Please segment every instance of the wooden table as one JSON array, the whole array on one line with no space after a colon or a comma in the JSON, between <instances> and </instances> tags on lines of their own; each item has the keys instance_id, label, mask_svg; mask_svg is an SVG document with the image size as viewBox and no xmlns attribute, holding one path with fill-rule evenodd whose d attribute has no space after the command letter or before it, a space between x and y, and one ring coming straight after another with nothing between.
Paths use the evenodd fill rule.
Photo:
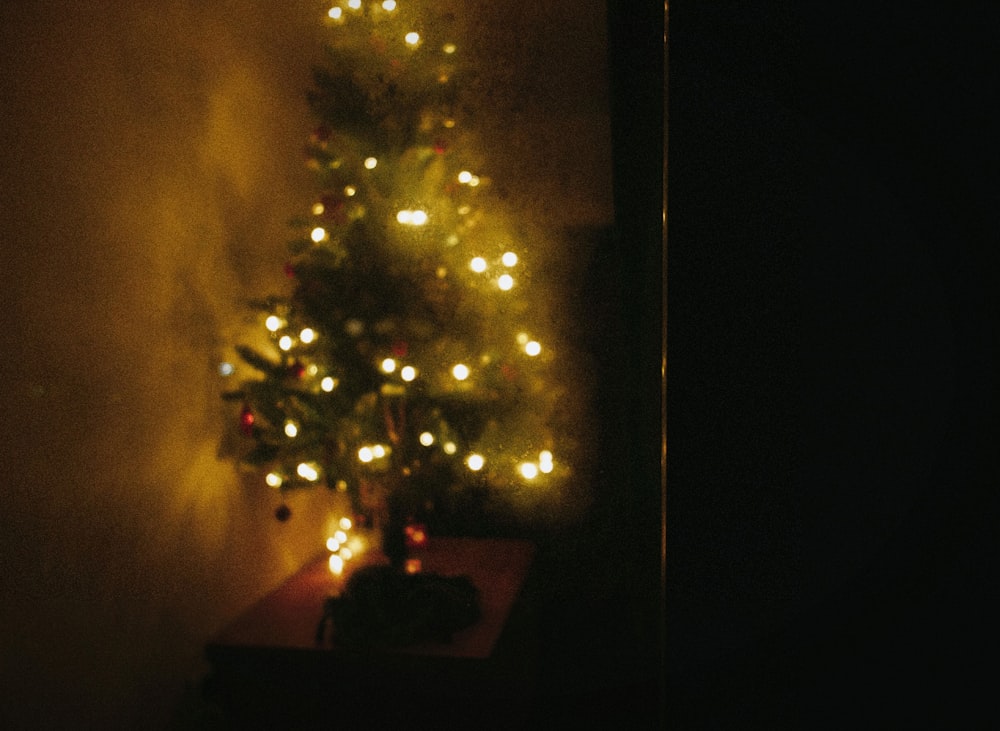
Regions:
<instances>
[{"instance_id":1,"label":"wooden table","mask_svg":"<svg viewBox=\"0 0 1000 731\"><path fill-rule=\"evenodd\" d=\"M531 690L535 641L529 600L521 595L536 550L531 542L511 539L432 537L425 546L410 553L421 561L423 571L470 578L479 591L482 617L475 625L455 633L450 643L424 643L403 648L360 651L316 642L316 632L326 597L339 594L351 572L368 563L386 562L380 554L350 561L339 578L329 571L326 553L317 557L220 632L206 645L206 655L212 666L211 695L235 726L263 728L292 724L297 728L330 726L334 721L358 728L379 723L409 722L420 717L442 728L482 721L470 712L495 718L499 710L509 713Z\"/></svg>"}]
</instances>

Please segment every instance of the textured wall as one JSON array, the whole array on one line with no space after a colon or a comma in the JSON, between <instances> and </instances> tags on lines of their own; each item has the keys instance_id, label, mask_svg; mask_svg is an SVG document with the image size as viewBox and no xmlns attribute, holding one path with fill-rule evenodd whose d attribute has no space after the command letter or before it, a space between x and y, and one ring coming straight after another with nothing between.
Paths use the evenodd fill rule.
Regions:
<instances>
[{"instance_id":1,"label":"textured wall","mask_svg":"<svg viewBox=\"0 0 1000 731\"><path fill-rule=\"evenodd\" d=\"M214 369L220 345L231 342L242 315L241 298L279 287L286 226L311 188L299 151L311 124L303 96L321 37L316 2L133 3L111 0L103 3L3 3L0 13L0 195L2 379L0 553L0 725L127 727L142 719L155 726L168 717L186 683L202 673L201 647L211 633L299 565L320 543L325 495L295 498L296 520L282 525L271 518L275 499L242 486L230 465L216 457L223 413ZM487 134L507 130L495 177L518 177L518 200L561 199L545 216L555 227L574 222L601 225L611 220L601 2L547 3L526 13L519 3L461 3L463 18L491 59L482 89L492 94L498 114L483 117Z\"/></svg>"}]
</instances>

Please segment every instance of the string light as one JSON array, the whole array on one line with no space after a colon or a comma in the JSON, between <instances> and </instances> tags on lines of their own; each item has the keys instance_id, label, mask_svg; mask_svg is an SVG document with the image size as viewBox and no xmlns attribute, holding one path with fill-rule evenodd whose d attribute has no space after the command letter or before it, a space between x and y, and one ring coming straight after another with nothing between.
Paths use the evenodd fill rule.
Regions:
<instances>
[{"instance_id":1,"label":"string light","mask_svg":"<svg viewBox=\"0 0 1000 731\"><path fill-rule=\"evenodd\" d=\"M329 393L333 391L336 387L338 383L337 379L327 376L322 379L320 386L324 392Z\"/></svg>"},{"instance_id":2,"label":"string light","mask_svg":"<svg viewBox=\"0 0 1000 731\"><path fill-rule=\"evenodd\" d=\"M337 20L341 19L343 13L342 8L338 7L332 7L328 12L328 16L333 19Z\"/></svg>"},{"instance_id":3,"label":"string light","mask_svg":"<svg viewBox=\"0 0 1000 731\"><path fill-rule=\"evenodd\" d=\"M273 488L280 488L283 483L283 478L278 473L270 472L266 475L265 480L266 484Z\"/></svg>"},{"instance_id":4,"label":"string light","mask_svg":"<svg viewBox=\"0 0 1000 731\"><path fill-rule=\"evenodd\" d=\"M278 344L279 348L284 351L288 351L292 348L293 344L293 340L289 335L284 335L279 339Z\"/></svg>"},{"instance_id":5,"label":"string light","mask_svg":"<svg viewBox=\"0 0 1000 731\"><path fill-rule=\"evenodd\" d=\"M351 9L356 10L360 9L362 5L362 0L348 0L348 5Z\"/></svg>"},{"instance_id":6,"label":"string light","mask_svg":"<svg viewBox=\"0 0 1000 731\"><path fill-rule=\"evenodd\" d=\"M470 370L466 365L459 363L454 366L451 371L454 378L459 381L464 381L470 376Z\"/></svg>"},{"instance_id":7,"label":"string light","mask_svg":"<svg viewBox=\"0 0 1000 731\"><path fill-rule=\"evenodd\" d=\"M419 435L419 440L422 445L426 447L433 446L435 439L433 434L425 431Z\"/></svg>"},{"instance_id":8,"label":"string light","mask_svg":"<svg viewBox=\"0 0 1000 731\"><path fill-rule=\"evenodd\" d=\"M540 354L541 350L540 344L536 341L528 341L524 346L524 350L527 355L534 357Z\"/></svg>"},{"instance_id":9,"label":"string light","mask_svg":"<svg viewBox=\"0 0 1000 731\"><path fill-rule=\"evenodd\" d=\"M340 549L340 542L336 538L331 536L327 539L326 544L327 549L332 552L338 552Z\"/></svg>"},{"instance_id":10,"label":"string light","mask_svg":"<svg viewBox=\"0 0 1000 731\"><path fill-rule=\"evenodd\" d=\"M329 558L329 570L335 575L341 575L344 567L344 558L334 552Z\"/></svg>"},{"instance_id":11,"label":"string light","mask_svg":"<svg viewBox=\"0 0 1000 731\"><path fill-rule=\"evenodd\" d=\"M443 444L443 450L446 454L450 455L454 455L457 451L457 446L454 442L448 441Z\"/></svg>"},{"instance_id":12,"label":"string light","mask_svg":"<svg viewBox=\"0 0 1000 731\"><path fill-rule=\"evenodd\" d=\"M366 446L359 449L358 453L358 457L361 462L365 463L369 463L373 460L375 456L373 451L370 447Z\"/></svg>"},{"instance_id":13,"label":"string light","mask_svg":"<svg viewBox=\"0 0 1000 731\"><path fill-rule=\"evenodd\" d=\"M470 470L474 471L478 471L483 468L485 461L481 455L474 453L467 456L466 463Z\"/></svg>"},{"instance_id":14,"label":"string light","mask_svg":"<svg viewBox=\"0 0 1000 731\"><path fill-rule=\"evenodd\" d=\"M311 232L310 237L315 243L319 243L323 241L327 238L327 233L325 229L321 227L315 227Z\"/></svg>"},{"instance_id":15,"label":"string light","mask_svg":"<svg viewBox=\"0 0 1000 731\"><path fill-rule=\"evenodd\" d=\"M231 376L235 372L235 368L233 364L229 362L221 362L218 367L218 371L221 376L226 377Z\"/></svg>"},{"instance_id":16,"label":"string light","mask_svg":"<svg viewBox=\"0 0 1000 731\"><path fill-rule=\"evenodd\" d=\"M316 338L316 334L314 330L310 328L304 328L299 335L301 342L308 344L313 342Z\"/></svg>"},{"instance_id":17,"label":"string light","mask_svg":"<svg viewBox=\"0 0 1000 731\"><path fill-rule=\"evenodd\" d=\"M511 251L507 251L509 252L505 252L501 258L503 265L507 267L511 267L515 266L518 262L518 258L517 254Z\"/></svg>"},{"instance_id":18,"label":"string light","mask_svg":"<svg viewBox=\"0 0 1000 731\"><path fill-rule=\"evenodd\" d=\"M381 458L385 457L387 452L386 449L383 445L378 444L373 447L371 451L375 458Z\"/></svg>"},{"instance_id":19,"label":"string light","mask_svg":"<svg viewBox=\"0 0 1000 731\"><path fill-rule=\"evenodd\" d=\"M324 213L325 209L324 203L319 202L315 202L312 207L311 210L313 214L318 216Z\"/></svg>"},{"instance_id":20,"label":"string light","mask_svg":"<svg viewBox=\"0 0 1000 731\"><path fill-rule=\"evenodd\" d=\"M416 31L411 31L404 36L404 40L407 45L414 47L418 45L420 41L420 36Z\"/></svg>"},{"instance_id":21,"label":"string light","mask_svg":"<svg viewBox=\"0 0 1000 731\"><path fill-rule=\"evenodd\" d=\"M458 181L463 184L467 184L473 177L471 172L467 171L461 171L458 175Z\"/></svg>"},{"instance_id":22,"label":"string light","mask_svg":"<svg viewBox=\"0 0 1000 731\"><path fill-rule=\"evenodd\" d=\"M447 54L453 54L456 50L456 45L453 43L447 43L442 47L442 51Z\"/></svg>"},{"instance_id":23,"label":"string light","mask_svg":"<svg viewBox=\"0 0 1000 731\"><path fill-rule=\"evenodd\" d=\"M287 421L284 426L284 432L289 438L293 438L297 436L299 431L298 426L295 422L291 421Z\"/></svg>"},{"instance_id":24,"label":"string light","mask_svg":"<svg viewBox=\"0 0 1000 731\"><path fill-rule=\"evenodd\" d=\"M357 188L352 185L347 185L344 189L344 194L349 197L353 197L357 192Z\"/></svg>"},{"instance_id":25,"label":"string light","mask_svg":"<svg viewBox=\"0 0 1000 731\"><path fill-rule=\"evenodd\" d=\"M508 291L513 288L514 284L514 280L512 276L508 274L503 274L498 278L497 283L499 288L503 291Z\"/></svg>"},{"instance_id":26,"label":"string light","mask_svg":"<svg viewBox=\"0 0 1000 731\"><path fill-rule=\"evenodd\" d=\"M486 260L482 257L474 257L470 262L470 269L475 272L480 273L485 272L488 266Z\"/></svg>"},{"instance_id":27,"label":"string light","mask_svg":"<svg viewBox=\"0 0 1000 731\"><path fill-rule=\"evenodd\" d=\"M389 12L393 11L397 5L396 0L384 0L381 5L383 9Z\"/></svg>"},{"instance_id":28,"label":"string light","mask_svg":"<svg viewBox=\"0 0 1000 731\"><path fill-rule=\"evenodd\" d=\"M381 369L386 373L393 373L396 369L397 364L395 360L391 358L385 358L381 363Z\"/></svg>"},{"instance_id":29,"label":"string light","mask_svg":"<svg viewBox=\"0 0 1000 731\"><path fill-rule=\"evenodd\" d=\"M369 157L364 160L364 167L370 170L374 169L378 163L377 159L374 157Z\"/></svg>"},{"instance_id":30,"label":"string light","mask_svg":"<svg viewBox=\"0 0 1000 731\"><path fill-rule=\"evenodd\" d=\"M300 463L297 467L296 471L299 476L309 481L315 481L318 479L319 475L318 469L312 464L308 463Z\"/></svg>"},{"instance_id":31,"label":"string light","mask_svg":"<svg viewBox=\"0 0 1000 731\"><path fill-rule=\"evenodd\" d=\"M525 478L530 480L536 478L539 471L538 466L533 463L525 462L520 465L520 472Z\"/></svg>"},{"instance_id":32,"label":"string light","mask_svg":"<svg viewBox=\"0 0 1000 731\"><path fill-rule=\"evenodd\" d=\"M352 521L347 517L342 517L339 521L339 525L341 529L346 531L351 529L353 525Z\"/></svg>"},{"instance_id":33,"label":"string light","mask_svg":"<svg viewBox=\"0 0 1000 731\"><path fill-rule=\"evenodd\" d=\"M411 382L415 379L417 374L416 369L412 366L406 366L401 369L400 376L404 382Z\"/></svg>"},{"instance_id":34,"label":"string light","mask_svg":"<svg viewBox=\"0 0 1000 731\"><path fill-rule=\"evenodd\" d=\"M428 221L428 214L422 210L410 210L400 210L397 214L396 218L399 223L406 225L422 226Z\"/></svg>"},{"instance_id":35,"label":"string light","mask_svg":"<svg viewBox=\"0 0 1000 731\"><path fill-rule=\"evenodd\" d=\"M283 319L275 315L270 315L265 321L265 328L271 332L275 332L283 327L285 323Z\"/></svg>"}]
</instances>

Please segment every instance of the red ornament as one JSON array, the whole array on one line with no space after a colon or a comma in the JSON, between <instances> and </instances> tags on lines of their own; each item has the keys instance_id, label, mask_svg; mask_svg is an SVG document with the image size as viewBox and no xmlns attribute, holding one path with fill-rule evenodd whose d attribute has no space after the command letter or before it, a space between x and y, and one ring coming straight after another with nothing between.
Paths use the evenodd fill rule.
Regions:
<instances>
[{"instance_id":1,"label":"red ornament","mask_svg":"<svg viewBox=\"0 0 1000 731\"><path fill-rule=\"evenodd\" d=\"M517 378L518 374L517 369L509 364L503 364L501 367L501 372L503 376L506 380L511 381Z\"/></svg>"},{"instance_id":2,"label":"red ornament","mask_svg":"<svg viewBox=\"0 0 1000 731\"><path fill-rule=\"evenodd\" d=\"M441 139L439 139L434 141L434 151L438 154L442 154L446 152L448 148L447 142Z\"/></svg>"},{"instance_id":3,"label":"red ornament","mask_svg":"<svg viewBox=\"0 0 1000 731\"><path fill-rule=\"evenodd\" d=\"M289 278L293 278L296 276L296 272L294 266L291 262L286 262L283 268L285 275Z\"/></svg>"},{"instance_id":4,"label":"red ornament","mask_svg":"<svg viewBox=\"0 0 1000 731\"><path fill-rule=\"evenodd\" d=\"M392 346L392 350L393 354L397 357L405 357L408 353L408 343L405 341L395 341Z\"/></svg>"},{"instance_id":5,"label":"red ornament","mask_svg":"<svg viewBox=\"0 0 1000 731\"><path fill-rule=\"evenodd\" d=\"M425 524L412 522L407 524L404 530L406 547L409 548L419 548L426 544L428 536Z\"/></svg>"},{"instance_id":6,"label":"red ornament","mask_svg":"<svg viewBox=\"0 0 1000 731\"><path fill-rule=\"evenodd\" d=\"M300 362L296 362L291 365L289 369L289 373L294 377L300 379L305 375L306 369Z\"/></svg>"},{"instance_id":7,"label":"red ornament","mask_svg":"<svg viewBox=\"0 0 1000 731\"><path fill-rule=\"evenodd\" d=\"M241 431L247 436L252 436L253 432L253 426L255 421L255 417L249 406L244 406L240 415L240 423Z\"/></svg>"},{"instance_id":8,"label":"red ornament","mask_svg":"<svg viewBox=\"0 0 1000 731\"><path fill-rule=\"evenodd\" d=\"M283 504L276 509L275 514L276 519L281 522L286 522L291 516L291 510L287 505Z\"/></svg>"}]
</instances>

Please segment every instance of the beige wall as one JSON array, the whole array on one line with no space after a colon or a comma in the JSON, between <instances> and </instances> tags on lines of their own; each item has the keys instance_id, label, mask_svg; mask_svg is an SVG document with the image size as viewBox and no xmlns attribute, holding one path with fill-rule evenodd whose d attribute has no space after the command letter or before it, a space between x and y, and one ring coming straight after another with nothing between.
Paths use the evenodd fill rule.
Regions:
<instances>
[{"instance_id":1,"label":"beige wall","mask_svg":"<svg viewBox=\"0 0 1000 731\"><path fill-rule=\"evenodd\" d=\"M318 548L327 503L323 494L294 499L295 520L283 525L271 519L276 498L241 485L231 465L216 458L223 415L215 367L219 352L238 333L244 297L280 287L286 220L298 210L311 185L299 151L311 125L303 95L321 38L317 2L137 3L109 0L90 3L13 2L0 5L0 248L2 373L0 553L0 725L75 718L105 727L166 718L184 686L202 673L201 648L211 633L297 567ZM463 17L490 59L482 88L500 90L495 114L483 115L486 137L495 141L493 178L517 179L518 200L558 199L546 216L552 226L610 222L610 165L604 109L603 9L597 0L526 5L510 1L462 3Z\"/></svg>"}]
</instances>

